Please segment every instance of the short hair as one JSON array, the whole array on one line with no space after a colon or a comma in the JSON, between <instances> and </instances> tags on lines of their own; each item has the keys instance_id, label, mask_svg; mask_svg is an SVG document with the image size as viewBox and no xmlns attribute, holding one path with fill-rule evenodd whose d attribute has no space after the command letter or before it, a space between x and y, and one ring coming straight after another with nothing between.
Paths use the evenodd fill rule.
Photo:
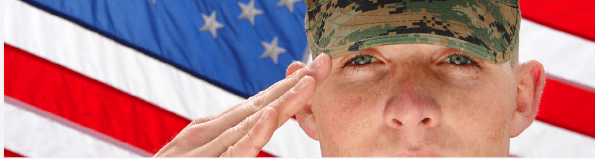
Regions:
<instances>
[{"instance_id":1,"label":"short hair","mask_svg":"<svg viewBox=\"0 0 595 159\"><path fill-rule=\"evenodd\" d=\"M512 51L511 55L509 56L511 56L509 61L512 69L516 64L520 63L519 62L519 45L521 44L517 44L514 50L515 51Z\"/></svg>"}]
</instances>

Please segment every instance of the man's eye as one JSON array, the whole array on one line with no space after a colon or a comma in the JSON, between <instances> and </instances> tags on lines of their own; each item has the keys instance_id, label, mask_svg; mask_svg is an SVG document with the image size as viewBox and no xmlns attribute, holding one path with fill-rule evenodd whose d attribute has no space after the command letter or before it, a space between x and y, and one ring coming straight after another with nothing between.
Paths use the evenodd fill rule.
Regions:
<instances>
[{"instance_id":1,"label":"man's eye","mask_svg":"<svg viewBox=\"0 0 595 159\"><path fill-rule=\"evenodd\" d=\"M442 61L444 62L459 65L463 65L472 64L473 62L470 58L464 55L458 54L454 54L447 57L447 58Z\"/></svg>"},{"instance_id":2,"label":"man's eye","mask_svg":"<svg viewBox=\"0 0 595 159\"><path fill-rule=\"evenodd\" d=\"M370 55L365 54L363 55L359 55L353 58L349 61L351 64L358 65L363 65L370 64L376 62L378 62L378 59Z\"/></svg>"}]
</instances>

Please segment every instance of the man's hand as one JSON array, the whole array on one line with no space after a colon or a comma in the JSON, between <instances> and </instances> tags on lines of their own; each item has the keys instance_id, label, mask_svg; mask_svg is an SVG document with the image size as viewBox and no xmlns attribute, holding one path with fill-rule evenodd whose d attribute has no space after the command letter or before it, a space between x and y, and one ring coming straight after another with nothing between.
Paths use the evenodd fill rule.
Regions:
<instances>
[{"instance_id":1,"label":"man's hand","mask_svg":"<svg viewBox=\"0 0 595 159\"><path fill-rule=\"evenodd\" d=\"M288 68L287 77L254 96L218 114L199 118L193 121L186 127L169 143L156 153L154 157L170 157L174 156L201 157L255 157L268 142L276 129L282 125L291 117L301 109L314 95L316 87L326 78L330 71L331 65L331 61L328 55L322 54L306 67L304 63L296 62L292 63Z\"/></svg>"}]
</instances>

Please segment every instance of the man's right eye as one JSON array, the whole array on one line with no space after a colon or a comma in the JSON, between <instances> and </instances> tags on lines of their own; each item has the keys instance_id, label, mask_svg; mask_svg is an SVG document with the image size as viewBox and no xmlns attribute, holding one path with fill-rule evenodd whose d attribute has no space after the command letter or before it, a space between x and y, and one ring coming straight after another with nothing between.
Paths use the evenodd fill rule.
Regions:
<instances>
[{"instance_id":1,"label":"man's right eye","mask_svg":"<svg viewBox=\"0 0 595 159\"><path fill-rule=\"evenodd\" d=\"M363 65L370 64L376 62L378 62L378 59L373 56L366 54L362 54L364 55L359 55L353 58L348 62L355 65Z\"/></svg>"},{"instance_id":2,"label":"man's right eye","mask_svg":"<svg viewBox=\"0 0 595 159\"><path fill-rule=\"evenodd\" d=\"M475 62L470 58L464 55L460 54L451 54L453 55L449 55L445 60L444 58L443 62L457 65L461 65L461 66L470 64L474 64Z\"/></svg>"}]
</instances>

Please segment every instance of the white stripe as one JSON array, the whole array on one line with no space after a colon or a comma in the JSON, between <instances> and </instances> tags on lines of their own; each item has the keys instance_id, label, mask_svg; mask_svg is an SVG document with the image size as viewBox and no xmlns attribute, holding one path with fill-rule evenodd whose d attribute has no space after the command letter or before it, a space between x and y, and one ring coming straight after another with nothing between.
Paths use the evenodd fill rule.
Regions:
<instances>
[{"instance_id":1,"label":"white stripe","mask_svg":"<svg viewBox=\"0 0 595 159\"><path fill-rule=\"evenodd\" d=\"M119 147L130 152L135 153L141 156L146 157L151 156L151 153L145 151L139 148L133 146L129 144L118 140L106 135L85 127L56 115L37 108L13 98L6 96L4 98L4 102L13 106L16 106L27 111L38 115L52 121L78 131L87 135L103 141L103 142L110 143L111 145Z\"/></svg>"},{"instance_id":2,"label":"white stripe","mask_svg":"<svg viewBox=\"0 0 595 159\"><path fill-rule=\"evenodd\" d=\"M529 157L595 157L595 139L584 135L544 123L536 120L533 124L520 135L515 138L511 139L510 153L515 155Z\"/></svg>"},{"instance_id":3,"label":"white stripe","mask_svg":"<svg viewBox=\"0 0 595 159\"><path fill-rule=\"evenodd\" d=\"M520 36L519 61L522 62L534 59L542 63L547 73L584 85L595 88L595 61L595 42L586 40L576 36L560 31L523 19L521 23Z\"/></svg>"},{"instance_id":4,"label":"white stripe","mask_svg":"<svg viewBox=\"0 0 595 159\"><path fill-rule=\"evenodd\" d=\"M244 99L194 77L169 65L115 42L96 33L83 28L71 22L40 10L20 1L4 0L5 9L4 14L5 42L56 63L78 72L86 76L102 82L191 120L199 117L218 113L238 103ZM276 156L311 157L320 156L319 144L307 136L300 128L295 120L289 120L286 124L278 129L272 139L263 150Z\"/></svg>"},{"instance_id":5,"label":"white stripe","mask_svg":"<svg viewBox=\"0 0 595 159\"><path fill-rule=\"evenodd\" d=\"M243 98L229 93L219 88L148 56L84 28L69 21L50 14L19 1L10 0L5 2L5 42L9 44L66 67L84 75L102 82L156 105L160 106L181 116L192 119L202 116L214 114L224 110L243 100Z\"/></svg>"},{"instance_id":6,"label":"white stripe","mask_svg":"<svg viewBox=\"0 0 595 159\"><path fill-rule=\"evenodd\" d=\"M121 148L112 144L106 142L88 134L79 131L63 124L31 112L10 103L4 103L4 147L12 151L30 157L140 157L139 155Z\"/></svg>"}]
</instances>

